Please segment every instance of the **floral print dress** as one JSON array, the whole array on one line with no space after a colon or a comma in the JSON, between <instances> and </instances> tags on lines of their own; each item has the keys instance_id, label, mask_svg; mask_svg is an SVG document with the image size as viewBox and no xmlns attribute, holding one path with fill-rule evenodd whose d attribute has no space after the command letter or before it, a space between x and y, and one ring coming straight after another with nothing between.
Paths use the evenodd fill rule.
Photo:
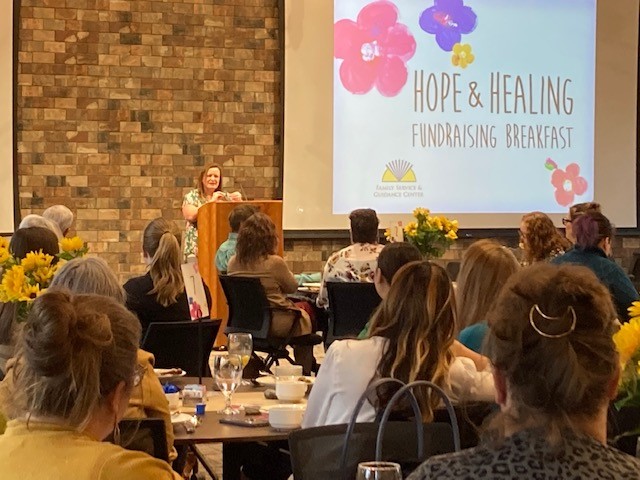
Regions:
<instances>
[{"instance_id":1,"label":"floral print dress","mask_svg":"<svg viewBox=\"0 0 640 480\"><path fill-rule=\"evenodd\" d=\"M193 255L197 256L198 250L198 235L196 222L194 223L187 221L185 230L184 253L185 258ZM206 200L202 197L197 189L193 189L187 193L184 197L182 206L188 205L192 205L198 208L206 203Z\"/></svg>"},{"instance_id":2,"label":"floral print dress","mask_svg":"<svg viewBox=\"0 0 640 480\"><path fill-rule=\"evenodd\" d=\"M375 271L377 267L377 259L383 247L381 244L355 243L339 251L332 254L325 265L322 276L322 282L316 303L318 307L328 307L328 296L326 286L326 281L349 282L373 282Z\"/></svg>"}]
</instances>

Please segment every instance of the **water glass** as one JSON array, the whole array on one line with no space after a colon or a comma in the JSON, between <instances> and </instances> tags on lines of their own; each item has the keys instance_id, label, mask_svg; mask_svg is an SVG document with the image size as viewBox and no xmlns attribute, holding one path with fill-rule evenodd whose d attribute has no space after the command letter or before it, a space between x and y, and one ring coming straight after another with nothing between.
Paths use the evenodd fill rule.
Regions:
<instances>
[{"instance_id":1,"label":"water glass","mask_svg":"<svg viewBox=\"0 0 640 480\"><path fill-rule=\"evenodd\" d=\"M230 354L223 356L220 355L213 357L212 367L212 375L216 384L225 397L225 408L217 413L227 415L231 415L240 413L238 410L231 407L231 401L232 395L240 384L242 380L242 371L243 369L241 356Z\"/></svg>"},{"instance_id":2,"label":"water glass","mask_svg":"<svg viewBox=\"0 0 640 480\"><path fill-rule=\"evenodd\" d=\"M357 480L402 480L401 468L399 464L390 462L363 462L358 465Z\"/></svg>"},{"instance_id":3,"label":"water glass","mask_svg":"<svg viewBox=\"0 0 640 480\"><path fill-rule=\"evenodd\" d=\"M228 335L228 350L229 354L235 354L241 357L243 369L248 364L253 350L252 336L248 333L232 333Z\"/></svg>"}]
</instances>

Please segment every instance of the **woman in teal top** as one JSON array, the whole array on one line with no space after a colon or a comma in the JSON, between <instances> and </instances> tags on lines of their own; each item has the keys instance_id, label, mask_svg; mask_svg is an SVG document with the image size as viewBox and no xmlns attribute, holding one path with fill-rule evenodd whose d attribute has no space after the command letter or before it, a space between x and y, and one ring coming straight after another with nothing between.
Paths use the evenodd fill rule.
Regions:
<instances>
[{"instance_id":1,"label":"woman in teal top","mask_svg":"<svg viewBox=\"0 0 640 480\"><path fill-rule=\"evenodd\" d=\"M488 312L498 294L509 277L519 269L518 261L511 251L493 240L485 239L476 242L469 247L463 257L457 284L457 324L459 333L458 340L468 348L476 352L481 353L483 342L488 329L485 319Z\"/></svg>"},{"instance_id":2,"label":"woman in teal top","mask_svg":"<svg viewBox=\"0 0 640 480\"><path fill-rule=\"evenodd\" d=\"M593 271L598 278L610 291L618 314L618 318L622 323L628 320L627 308L635 301L640 299L637 291L628 277L619 265L608 257L611 253L611 243L614 233L614 229L610 222L601 212L587 212L572 222L573 234L576 240L575 247L563 255L551 260L555 264L571 263L585 266Z\"/></svg>"}]
</instances>

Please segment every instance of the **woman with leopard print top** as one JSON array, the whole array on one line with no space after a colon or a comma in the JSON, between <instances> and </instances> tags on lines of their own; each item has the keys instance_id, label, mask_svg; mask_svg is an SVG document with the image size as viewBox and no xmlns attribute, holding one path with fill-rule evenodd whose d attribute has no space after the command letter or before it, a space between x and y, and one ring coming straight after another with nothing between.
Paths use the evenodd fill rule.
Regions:
<instances>
[{"instance_id":1,"label":"woman with leopard print top","mask_svg":"<svg viewBox=\"0 0 640 480\"><path fill-rule=\"evenodd\" d=\"M595 478L640 479L640 461L606 445L606 421L609 402L615 397L620 373L617 354L612 338L615 327L616 312L609 293L590 270L577 266L556 266L540 263L517 273L508 281L489 315L488 354L493 363L497 402L502 410L488 425L483 443L478 447L457 453L433 457L424 463L410 476L408 480L439 479L463 480L480 479L494 480L519 479L591 479Z\"/></svg>"}]
</instances>

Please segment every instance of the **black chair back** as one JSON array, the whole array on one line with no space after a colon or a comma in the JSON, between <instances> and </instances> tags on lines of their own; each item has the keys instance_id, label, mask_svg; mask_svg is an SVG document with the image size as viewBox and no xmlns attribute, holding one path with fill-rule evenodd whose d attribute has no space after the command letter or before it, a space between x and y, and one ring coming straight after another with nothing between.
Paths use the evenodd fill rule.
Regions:
<instances>
[{"instance_id":1,"label":"black chair back","mask_svg":"<svg viewBox=\"0 0 640 480\"><path fill-rule=\"evenodd\" d=\"M291 432L289 436L289 443L294 480L334 480L343 478L344 474L339 468L347 425L341 424L303 429ZM385 437L383 443L383 452L384 460L400 463L405 473L412 471L425 459L434 455L454 452L452 427L446 423L436 423L424 424L425 442L422 458L416 458L417 451L416 426L414 422L388 422L385 431ZM379 423L362 423L356 425L353 433L350 438L346 467L351 473L349 478L355 478L358 463L375 460L376 448L376 440Z\"/></svg>"},{"instance_id":2,"label":"black chair back","mask_svg":"<svg viewBox=\"0 0 640 480\"><path fill-rule=\"evenodd\" d=\"M208 359L221 324L220 319L206 319L197 321L179 322L155 322L150 324L143 340L141 348L153 354L155 358L155 366L159 368L180 368L186 371L188 376L207 376Z\"/></svg>"},{"instance_id":3,"label":"black chair back","mask_svg":"<svg viewBox=\"0 0 640 480\"><path fill-rule=\"evenodd\" d=\"M357 282L326 282L329 304L329 325L326 342L327 348L334 340L345 338L354 338L360 333L381 301L373 283Z\"/></svg>"},{"instance_id":4,"label":"black chair back","mask_svg":"<svg viewBox=\"0 0 640 480\"><path fill-rule=\"evenodd\" d=\"M145 452L155 458L168 462L169 456L164 420L160 418L142 418L138 419L122 419L118 424L120 431L120 446L129 450ZM112 434L107 439L110 443L114 443Z\"/></svg>"},{"instance_id":5,"label":"black chair back","mask_svg":"<svg viewBox=\"0 0 640 480\"><path fill-rule=\"evenodd\" d=\"M264 288L258 278L222 275L219 276L229 309L229 316L225 333L232 333L236 332L251 333L254 338L263 339L267 338L271 319L271 309Z\"/></svg>"}]
</instances>

